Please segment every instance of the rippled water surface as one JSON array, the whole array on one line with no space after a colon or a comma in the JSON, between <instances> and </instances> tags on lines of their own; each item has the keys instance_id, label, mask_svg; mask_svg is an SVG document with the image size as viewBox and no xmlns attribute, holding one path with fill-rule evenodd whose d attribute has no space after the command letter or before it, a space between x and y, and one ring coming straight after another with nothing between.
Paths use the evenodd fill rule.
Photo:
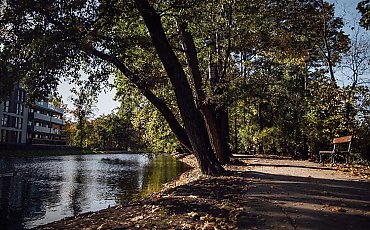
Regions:
<instances>
[{"instance_id":1,"label":"rippled water surface","mask_svg":"<svg viewBox=\"0 0 370 230\"><path fill-rule=\"evenodd\" d=\"M156 191L160 190L162 184L169 181L187 169L184 165L168 156L151 157L145 154L105 154L103 155L82 155L47 157L17 158L0 159L0 229L17 229L30 228L84 212L95 211L119 204L123 204L133 199L138 198Z\"/></svg>"}]
</instances>

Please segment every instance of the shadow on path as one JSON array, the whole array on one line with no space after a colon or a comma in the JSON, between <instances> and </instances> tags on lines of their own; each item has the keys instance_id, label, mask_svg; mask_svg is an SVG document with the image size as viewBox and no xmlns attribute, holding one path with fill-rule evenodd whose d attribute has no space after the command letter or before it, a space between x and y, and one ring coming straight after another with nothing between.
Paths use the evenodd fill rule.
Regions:
<instances>
[{"instance_id":1,"label":"shadow on path","mask_svg":"<svg viewBox=\"0 0 370 230\"><path fill-rule=\"evenodd\" d=\"M276 164L272 164L254 163L247 163L246 166L259 166L276 167L294 168L312 169L319 170L332 171L336 171L338 170L334 168L320 167L309 166L293 165L288 165Z\"/></svg>"},{"instance_id":2,"label":"shadow on path","mask_svg":"<svg viewBox=\"0 0 370 230\"><path fill-rule=\"evenodd\" d=\"M370 184L366 182L321 179L263 173L254 171L230 171L228 176L200 180L169 190L165 193L171 194L170 199L163 198L158 202L168 207L171 213L181 215L191 211L202 213L209 213L218 218L224 218L228 220L235 220L239 229L249 229L253 228L262 229L370 229ZM193 197L193 201L183 202L184 197ZM227 208L229 206L234 209Z\"/></svg>"},{"instance_id":3,"label":"shadow on path","mask_svg":"<svg viewBox=\"0 0 370 230\"><path fill-rule=\"evenodd\" d=\"M251 171L242 173L242 177L253 179L248 193L248 197L258 199L281 207L281 210L291 222L292 226L299 229L370 229L370 184L366 182L349 181L325 179L320 179L294 176L290 176L271 174ZM268 215L281 215L281 213L268 213Z\"/></svg>"}]
</instances>

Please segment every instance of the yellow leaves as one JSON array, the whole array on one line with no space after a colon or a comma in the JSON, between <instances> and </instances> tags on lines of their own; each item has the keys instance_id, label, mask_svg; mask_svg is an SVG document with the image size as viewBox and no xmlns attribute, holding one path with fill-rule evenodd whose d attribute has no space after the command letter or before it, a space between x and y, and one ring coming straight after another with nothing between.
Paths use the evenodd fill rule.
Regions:
<instances>
[{"instance_id":1,"label":"yellow leaves","mask_svg":"<svg viewBox=\"0 0 370 230\"><path fill-rule=\"evenodd\" d=\"M135 222L139 221L140 220L144 219L144 216L140 215L141 216L137 216L131 219L130 221Z\"/></svg>"},{"instance_id":2,"label":"yellow leaves","mask_svg":"<svg viewBox=\"0 0 370 230\"><path fill-rule=\"evenodd\" d=\"M336 208L332 208L331 211L336 212L343 212L343 213L347 211L347 210L341 207L334 207Z\"/></svg>"},{"instance_id":3,"label":"yellow leaves","mask_svg":"<svg viewBox=\"0 0 370 230\"><path fill-rule=\"evenodd\" d=\"M195 212L192 211L192 212L186 214L194 220L196 220L200 218L200 217L199 213Z\"/></svg>"}]
</instances>

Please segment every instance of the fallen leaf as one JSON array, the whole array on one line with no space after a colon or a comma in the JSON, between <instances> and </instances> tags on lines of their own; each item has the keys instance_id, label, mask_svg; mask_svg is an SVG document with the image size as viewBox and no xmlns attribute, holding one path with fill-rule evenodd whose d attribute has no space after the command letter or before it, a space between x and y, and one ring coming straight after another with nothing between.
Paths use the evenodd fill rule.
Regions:
<instances>
[{"instance_id":1,"label":"fallen leaf","mask_svg":"<svg viewBox=\"0 0 370 230\"><path fill-rule=\"evenodd\" d=\"M141 215L142 216L137 216L131 219L131 221L136 222L136 221L144 219L145 218Z\"/></svg>"}]
</instances>

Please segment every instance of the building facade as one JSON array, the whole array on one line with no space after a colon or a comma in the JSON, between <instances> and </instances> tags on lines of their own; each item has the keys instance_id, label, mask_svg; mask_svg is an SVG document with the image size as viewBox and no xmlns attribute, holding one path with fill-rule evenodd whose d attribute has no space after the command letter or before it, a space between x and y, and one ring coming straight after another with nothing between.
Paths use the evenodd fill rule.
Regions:
<instances>
[{"instance_id":1,"label":"building facade","mask_svg":"<svg viewBox=\"0 0 370 230\"><path fill-rule=\"evenodd\" d=\"M46 101L37 101L34 106L30 107L26 106L25 102L26 100L26 92L18 85L7 100L1 103L0 104L0 116L1 120L0 127L0 143L15 144L30 144L37 145L35 144L48 145L66 145L66 139L63 130L64 125L63 114L63 109L55 107Z\"/></svg>"}]
</instances>

